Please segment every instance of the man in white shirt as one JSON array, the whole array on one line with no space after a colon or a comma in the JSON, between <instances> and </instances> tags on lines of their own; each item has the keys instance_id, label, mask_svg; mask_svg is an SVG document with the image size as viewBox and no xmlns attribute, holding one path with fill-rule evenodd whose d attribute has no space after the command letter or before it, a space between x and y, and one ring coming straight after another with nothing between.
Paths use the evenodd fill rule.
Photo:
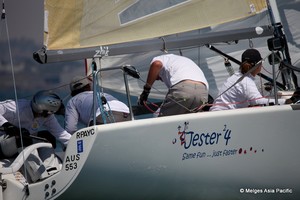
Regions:
<instances>
[{"instance_id":1,"label":"man in white shirt","mask_svg":"<svg viewBox=\"0 0 300 200\"><path fill-rule=\"evenodd\" d=\"M261 62L262 58L258 50L254 49L248 49L243 52L241 59L242 63L239 71L228 78L221 88L219 92L219 96L215 100L212 107L211 106L210 111L214 111L232 109L243 108L256 105L268 105L271 103L275 103L275 100L262 97L261 93L259 92L257 87L255 83L255 77L261 70L262 66ZM294 94L294 100L278 99L278 103L281 104L293 103L296 97ZM237 82L242 76L243 78L241 81Z\"/></svg>"},{"instance_id":2,"label":"man in white shirt","mask_svg":"<svg viewBox=\"0 0 300 200\"><path fill-rule=\"evenodd\" d=\"M20 131L24 137L24 142L28 141L28 136L30 139L30 135L38 135L38 136L48 138L47 134L51 134L58 140L66 146L71 136L68 132L63 129L58 122L54 114L56 112L61 108L62 102L58 95L52 92L46 91L38 91L34 96L32 100L22 99L18 100L17 106L15 100L7 100L0 103L0 125L1 127L0 136L4 137L8 136L11 137L15 136L17 140L13 142L16 147L20 147ZM2 150L2 153L6 154L7 157L13 156L17 152L16 148L11 148L11 152L8 148L1 146ZM40 131L41 129L46 127L47 131ZM30 141L29 141L27 145L30 145ZM40 136L39 132L43 133ZM55 145L55 140L52 144ZM20 122L17 120L20 119Z\"/></svg>"},{"instance_id":3,"label":"man in white shirt","mask_svg":"<svg viewBox=\"0 0 300 200\"><path fill-rule=\"evenodd\" d=\"M146 84L142 93L139 98L138 103L140 105L144 105L147 100L152 86L155 81L159 80L163 81L169 90L163 103L160 108L159 116L166 116L178 114L182 114L196 112L200 107L208 101L208 94L209 86L204 74L198 65L190 59L186 57L172 54L166 54L159 56L155 57L151 62Z\"/></svg>"},{"instance_id":4,"label":"man in white shirt","mask_svg":"<svg viewBox=\"0 0 300 200\"><path fill-rule=\"evenodd\" d=\"M65 126L66 130L72 134L78 130L78 122L82 123L86 127L93 124L93 91L91 91L91 86L89 81L86 77L80 76L75 76L70 84L71 96L73 97L68 101L65 112ZM96 109L97 108L96 114L97 116L96 120L96 124L101 124L115 122L126 121L130 120L129 109L126 104L125 104L114 97L106 93L102 93L101 99L105 102L101 102L103 105L104 113L101 113L97 103ZM112 116L108 115L112 113Z\"/></svg>"}]
</instances>

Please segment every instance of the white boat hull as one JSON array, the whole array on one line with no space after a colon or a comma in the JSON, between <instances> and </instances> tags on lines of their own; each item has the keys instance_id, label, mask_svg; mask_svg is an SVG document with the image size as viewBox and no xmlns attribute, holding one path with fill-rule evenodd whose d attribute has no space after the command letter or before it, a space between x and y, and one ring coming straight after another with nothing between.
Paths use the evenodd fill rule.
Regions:
<instances>
[{"instance_id":1,"label":"white boat hull","mask_svg":"<svg viewBox=\"0 0 300 200\"><path fill-rule=\"evenodd\" d=\"M83 168L78 176L66 191L59 199L170 199L272 199L276 198L293 199L299 199L300 193L300 148L299 144L300 138L298 125L300 112L298 104L293 111L292 106L279 106L254 108L235 110L201 113L143 120L100 126L96 127L95 141ZM183 132L185 127L186 146L181 144L179 131ZM76 145L76 141L82 140L82 137L74 135L69 146Z\"/></svg>"}]
</instances>

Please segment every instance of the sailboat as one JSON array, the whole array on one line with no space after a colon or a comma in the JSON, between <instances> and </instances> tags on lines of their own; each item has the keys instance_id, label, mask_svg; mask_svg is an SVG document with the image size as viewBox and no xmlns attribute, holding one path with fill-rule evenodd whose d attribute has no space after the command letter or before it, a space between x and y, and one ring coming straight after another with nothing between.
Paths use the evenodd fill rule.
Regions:
<instances>
[{"instance_id":1,"label":"sailboat","mask_svg":"<svg viewBox=\"0 0 300 200\"><path fill-rule=\"evenodd\" d=\"M86 59L87 67L87 75L93 74L94 93L100 92L99 88L107 88L126 94L131 113L131 121L92 126L80 129L72 136L65 151L61 152L61 169L49 176L34 183L18 178L20 169L31 152L40 148L52 148L50 143L38 143L24 149L11 165L0 168L1 180L0 200L13 199L137 199L300 199L300 162L299 129L297 125L300 113L300 104L264 106L213 112L202 112L164 117L149 117L141 119L136 118L138 108L132 102L132 96L140 95L144 82L140 81L145 77L150 59L154 56L166 52L177 52L195 60L204 71L213 90L218 88L228 75L223 64L225 58L235 63L244 49L248 46L258 48L266 58L270 58L270 68L274 75L278 70L283 73L280 81L274 76L260 75L274 85L272 95L290 95L297 85L292 73L279 69L279 64L275 60L275 53L279 52L289 70L299 70L291 60L300 46L286 42L277 4L287 1L264 0L209 0L155 0L75 1L45 0L45 18L44 47L34 53L34 59L41 63L63 62ZM152 99L162 99L166 89L160 85L154 85L158 92L153 94ZM298 2L290 0L288 5L291 11ZM216 48L216 44L222 44L227 46ZM297 13L291 12L289 16L293 18ZM237 70L238 66L233 66L233 70ZM212 90L211 95L216 96ZM266 24L258 24L262 21Z\"/></svg>"}]
</instances>

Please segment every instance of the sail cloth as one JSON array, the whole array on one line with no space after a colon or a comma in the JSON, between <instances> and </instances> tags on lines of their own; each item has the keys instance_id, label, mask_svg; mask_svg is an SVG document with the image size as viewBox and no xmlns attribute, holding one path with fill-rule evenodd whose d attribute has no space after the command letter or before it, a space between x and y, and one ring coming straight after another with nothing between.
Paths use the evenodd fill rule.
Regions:
<instances>
[{"instance_id":1,"label":"sail cloth","mask_svg":"<svg viewBox=\"0 0 300 200\"><path fill-rule=\"evenodd\" d=\"M266 8L266 4L264 0L184 0L86 0L46 0L45 4L44 43L48 50L66 49L90 47L115 44L152 38L175 34L212 26L254 15Z\"/></svg>"},{"instance_id":2,"label":"sail cloth","mask_svg":"<svg viewBox=\"0 0 300 200\"><path fill-rule=\"evenodd\" d=\"M190 58L198 64L204 73L209 83L210 93L214 98L218 95L219 89L229 76L224 65L224 58L215 52L210 50L203 45L198 47L169 51L169 53L181 54ZM98 67L107 68L129 64L135 66L140 73L140 80L129 78L130 94L133 96L139 96L141 93L146 80L150 64L153 57L165 53L158 49L157 51L143 52L139 53L104 57L100 60L102 64L98 63ZM293 65L300 68L300 25L298 22L300 18L300 1L288 0L278 0L279 10L280 16L283 22L284 30L286 34ZM273 36L271 35L263 37L255 38L251 38L240 40L236 43L223 43L212 44L225 53L239 60L243 51L248 48L255 48L259 50L264 58L270 54L267 44L267 39ZM260 27L264 25L270 24L268 12L261 12L259 14L239 20L195 31L192 33L200 35L217 33L229 30L231 31L243 28L252 27ZM122 74L119 69L118 71L107 71L103 73L103 77L110 77L102 79L102 86L109 89L120 92L124 91L124 83L122 78ZM149 97L152 98L164 99L167 89L161 81L155 81ZM266 60L261 73L271 77L272 67ZM265 80L257 77L257 86L262 89L262 94L267 96L271 94L263 90ZM87 75L92 73L90 64L87 64ZM238 71L239 65L231 63L235 71ZM276 65L276 75L278 71L278 65ZM281 82L280 75L278 81ZM300 78L299 72L297 77ZM218 37L226 37L222 35ZM166 42L168 37L165 37ZM166 47L169 47L168 42Z\"/></svg>"}]
</instances>

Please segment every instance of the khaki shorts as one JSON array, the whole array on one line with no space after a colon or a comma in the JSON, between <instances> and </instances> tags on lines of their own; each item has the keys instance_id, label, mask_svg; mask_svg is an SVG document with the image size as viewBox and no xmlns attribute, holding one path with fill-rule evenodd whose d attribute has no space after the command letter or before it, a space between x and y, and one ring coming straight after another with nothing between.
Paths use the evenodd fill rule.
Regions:
<instances>
[{"instance_id":1,"label":"khaki shorts","mask_svg":"<svg viewBox=\"0 0 300 200\"><path fill-rule=\"evenodd\" d=\"M208 94L207 87L203 84L199 82L182 81L175 85L170 88L162 105L160 111L159 116L166 116L180 114L191 113L202 105L208 101Z\"/></svg>"}]
</instances>

